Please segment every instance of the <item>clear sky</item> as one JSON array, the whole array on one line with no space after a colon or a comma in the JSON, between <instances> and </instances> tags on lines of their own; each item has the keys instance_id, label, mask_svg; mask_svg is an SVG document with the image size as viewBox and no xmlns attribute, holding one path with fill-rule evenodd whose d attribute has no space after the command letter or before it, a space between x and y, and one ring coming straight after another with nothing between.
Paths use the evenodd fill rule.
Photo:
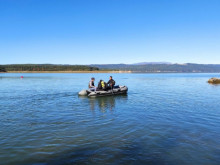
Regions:
<instances>
[{"instance_id":1,"label":"clear sky","mask_svg":"<svg viewBox=\"0 0 220 165\"><path fill-rule=\"evenodd\" d=\"M176 63L207 63L220 64L220 0L58 0L0 0L0 64L31 63L75 64L90 64L123 63L150 62L159 62L163 61Z\"/></svg>"}]
</instances>

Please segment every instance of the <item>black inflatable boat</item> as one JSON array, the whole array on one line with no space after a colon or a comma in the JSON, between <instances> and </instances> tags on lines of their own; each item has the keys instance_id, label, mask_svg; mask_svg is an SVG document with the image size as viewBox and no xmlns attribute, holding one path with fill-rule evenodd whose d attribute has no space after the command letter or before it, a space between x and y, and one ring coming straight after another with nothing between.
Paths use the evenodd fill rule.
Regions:
<instances>
[{"instance_id":1,"label":"black inflatable boat","mask_svg":"<svg viewBox=\"0 0 220 165\"><path fill-rule=\"evenodd\" d=\"M97 91L99 90L95 91L87 90L83 90L78 93L78 95L82 96L95 97L104 96L117 95L126 94L128 90L129 89L125 86L119 86L118 88L114 88L106 91L101 90L103 91Z\"/></svg>"}]
</instances>

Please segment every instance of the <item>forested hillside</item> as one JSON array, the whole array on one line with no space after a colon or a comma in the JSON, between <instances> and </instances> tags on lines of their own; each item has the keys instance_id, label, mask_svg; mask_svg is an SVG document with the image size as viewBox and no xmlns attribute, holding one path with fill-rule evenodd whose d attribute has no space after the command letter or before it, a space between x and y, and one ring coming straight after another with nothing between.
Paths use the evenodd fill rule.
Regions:
<instances>
[{"instance_id":1,"label":"forested hillside","mask_svg":"<svg viewBox=\"0 0 220 165\"><path fill-rule=\"evenodd\" d=\"M80 65L62 65L44 64L12 64L10 65L0 65L0 68L7 71L95 71L99 70L99 68L90 66Z\"/></svg>"},{"instance_id":2,"label":"forested hillside","mask_svg":"<svg viewBox=\"0 0 220 165\"><path fill-rule=\"evenodd\" d=\"M216 65L210 64L207 65L203 64L193 64L189 63L187 64L146 64L142 65L122 64L112 64L82 65L63 65L43 64L18 64L4 65L0 65L0 72L15 71L67 71L100 71L98 70L107 71L125 71L149 73L160 72L165 72L188 73L199 72L203 73L220 72L220 65Z\"/></svg>"},{"instance_id":3,"label":"forested hillside","mask_svg":"<svg viewBox=\"0 0 220 165\"><path fill-rule=\"evenodd\" d=\"M0 72L5 72L5 68L0 66Z\"/></svg>"}]
</instances>

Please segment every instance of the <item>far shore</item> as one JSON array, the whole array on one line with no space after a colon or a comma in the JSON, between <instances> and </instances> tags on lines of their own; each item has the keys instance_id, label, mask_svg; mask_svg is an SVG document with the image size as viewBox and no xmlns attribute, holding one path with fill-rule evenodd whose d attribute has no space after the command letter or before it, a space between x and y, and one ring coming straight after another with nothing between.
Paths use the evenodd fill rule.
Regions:
<instances>
[{"instance_id":1,"label":"far shore","mask_svg":"<svg viewBox=\"0 0 220 165\"><path fill-rule=\"evenodd\" d=\"M160 74L175 73L180 73L178 74L186 73L190 74L197 73L220 73L218 72L173 72L169 71L165 72L167 71L161 72L162 71L150 72L146 72L130 71L111 71L101 70L99 71L14 71L0 72L1 73L139 73L154 74Z\"/></svg>"},{"instance_id":2,"label":"far shore","mask_svg":"<svg viewBox=\"0 0 220 165\"><path fill-rule=\"evenodd\" d=\"M130 71L8 71L6 72L0 72L1 73L133 73Z\"/></svg>"}]
</instances>

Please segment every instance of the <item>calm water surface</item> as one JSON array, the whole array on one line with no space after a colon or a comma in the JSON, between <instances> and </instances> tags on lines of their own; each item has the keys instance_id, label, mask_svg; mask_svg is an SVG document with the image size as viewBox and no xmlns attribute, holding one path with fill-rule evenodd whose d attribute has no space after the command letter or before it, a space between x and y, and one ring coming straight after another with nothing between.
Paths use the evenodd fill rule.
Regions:
<instances>
[{"instance_id":1,"label":"calm water surface","mask_svg":"<svg viewBox=\"0 0 220 165\"><path fill-rule=\"evenodd\" d=\"M112 74L117 84L128 86L129 90L128 94L123 96L96 98L78 97L77 92L87 88L90 77L94 76L97 82L101 78L107 81L109 74L14 74L0 74L0 164L9 165L18 164L27 165L31 164L40 165L53 164L57 165L70 164L165 164L173 165L180 164L220 164L220 86L207 85L206 81L212 77L219 77L219 74ZM19 77L23 75L23 80Z\"/></svg>"}]
</instances>

